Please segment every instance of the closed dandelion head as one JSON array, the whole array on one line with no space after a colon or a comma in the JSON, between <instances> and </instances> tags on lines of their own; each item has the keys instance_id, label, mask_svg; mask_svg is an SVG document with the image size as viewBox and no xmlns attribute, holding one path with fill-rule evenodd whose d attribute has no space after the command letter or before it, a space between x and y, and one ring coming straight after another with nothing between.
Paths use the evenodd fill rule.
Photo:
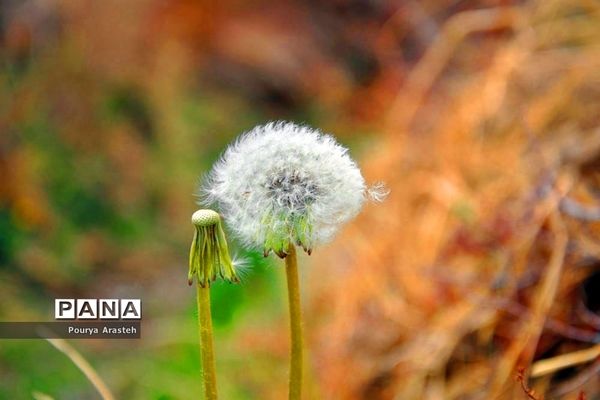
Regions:
<instances>
[{"instance_id":1,"label":"closed dandelion head","mask_svg":"<svg viewBox=\"0 0 600 400\"><path fill-rule=\"evenodd\" d=\"M286 122L276 122L259 126L244 134L228 147L221 159L214 166L201 190L206 204L216 204L231 230L248 246L263 249L266 257L271 250L283 258L291 244L299 245L310 254L314 247L330 240L342 224L355 217L368 197L378 200L386 195L382 187L367 188L364 178L356 164L350 157L346 148L338 144L334 138L315 129Z\"/></svg>"},{"instance_id":2,"label":"closed dandelion head","mask_svg":"<svg viewBox=\"0 0 600 400\"><path fill-rule=\"evenodd\" d=\"M191 285L194 279L203 287L209 286L211 282L215 281L218 276L230 282L238 282L239 279L236 273L235 261L231 260L225 235L222 225L220 215L215 211L206 209L202 209L195 212L192 216L191 221L195 228L194 236L190 250L188 279L188 283Z\"/></svg>"}]
</instances>

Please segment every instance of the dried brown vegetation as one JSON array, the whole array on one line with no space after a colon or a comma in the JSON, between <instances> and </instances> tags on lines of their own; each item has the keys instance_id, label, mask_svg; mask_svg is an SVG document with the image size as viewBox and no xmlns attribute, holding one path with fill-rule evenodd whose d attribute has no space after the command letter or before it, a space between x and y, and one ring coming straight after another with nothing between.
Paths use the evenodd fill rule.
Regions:
<instances>
[{"instance_id":1,"label":"dried brown vegetation","mask_svg":"<svg viewBox=\"0 0 600 400\"><path fill-rule=\"evenodd\" d=\"M332 272L318 275L310 313L320 316L313 344L320 385L326 398L347 399L516 399L525 396L515 377L520 366L530 369L539 360L593 346L598 341L599 321L597 313L598 279L600 120L600 9L595 2L552 2L458 12L442 26L439 35L410 73L388 113L383 150L365 156L369 177L384 177L392 192L385 205L370 208L318 261ZM594 356L538 376L529 383L547 398L575 398L582 387L590 397L598 394L598 347Z\"/></svg>"}]
</instances>

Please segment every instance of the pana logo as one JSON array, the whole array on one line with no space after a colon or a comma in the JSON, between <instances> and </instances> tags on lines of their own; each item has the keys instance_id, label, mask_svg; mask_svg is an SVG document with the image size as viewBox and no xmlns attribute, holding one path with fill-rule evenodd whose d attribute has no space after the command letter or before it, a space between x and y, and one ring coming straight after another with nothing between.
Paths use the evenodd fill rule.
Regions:
<instances>
[{"instance_id":1,"label":"pana logo","mask_svg":"<svg viewBox=\"0 0 600 400\"><path fill-rule=\"evenodd\" d=\"M141 299L55 299L55 319L64 319L93 320L97 319L122 320L128 320L141 319Z\"/></svg>"}]
</instances>

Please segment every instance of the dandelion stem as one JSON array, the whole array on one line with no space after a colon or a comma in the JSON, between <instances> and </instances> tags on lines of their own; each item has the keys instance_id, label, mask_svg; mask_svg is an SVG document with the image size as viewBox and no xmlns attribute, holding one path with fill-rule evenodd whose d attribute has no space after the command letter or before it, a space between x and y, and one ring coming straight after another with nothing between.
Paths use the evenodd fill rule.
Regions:
<instances>
[{"instance_id":1,"label":"dandelion stem","mask_svg":"<svg viewBox=\"0 0 600 400\"><path fill-rule=\"evenodd\" d=\"M289 378L289 400L297 400L301 399L303 355L302 322L297 260L294 244L290 244L285 260L288 291L289 311L290 315L291 337L290 377Z\"/></svg>"},{"instance_id":2,"label":"dandelion stem","mask_svg":"<svg viewBox=\"0 0 600 400\"><path fill-rule=\"evenodd\" d=\"M210 293L210 286L203 287L197 283L197 297L199 329L200 337L200 348L204 391L206 400L217 400L216 370L213 340L213 334L211 314Z\"/></svg>"}]
</instances>

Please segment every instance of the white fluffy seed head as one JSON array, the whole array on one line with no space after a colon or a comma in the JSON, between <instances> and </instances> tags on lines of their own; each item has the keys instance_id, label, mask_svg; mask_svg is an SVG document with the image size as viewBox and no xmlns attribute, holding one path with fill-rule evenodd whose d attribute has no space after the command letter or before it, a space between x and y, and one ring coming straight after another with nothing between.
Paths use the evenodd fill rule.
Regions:
<instances>
[{"instance_id":1,"label":"white fluffy seed head","mask_svg":"<svg viewBox=\"0 0 600 400\"><path fill-rule=\"evenodd\" d=\"M356 216L368 196L378 201L386 193L379 187L368 189L357 165L347 154L347 149L337 143L334 138L315 129L286 122L273 122L259 126L242 135L228 147L222 157L214 166L201 188L202 201L205 205L216 204L230 229L248 246L263 249L266 255L272 250L283 257L290 244L300 245L307 251L331 239L341 225Z\"/></svg>"}]
</instances>

